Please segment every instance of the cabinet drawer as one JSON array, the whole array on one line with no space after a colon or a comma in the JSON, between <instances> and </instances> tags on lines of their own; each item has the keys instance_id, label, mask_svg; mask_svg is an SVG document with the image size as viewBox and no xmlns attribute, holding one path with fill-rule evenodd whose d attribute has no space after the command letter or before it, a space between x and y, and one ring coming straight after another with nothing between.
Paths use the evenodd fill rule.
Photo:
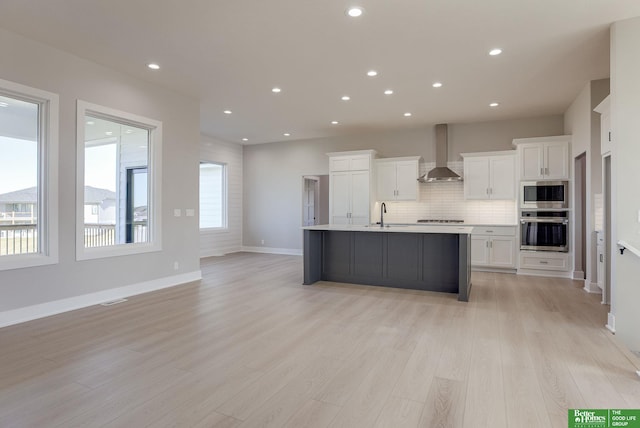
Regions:
<instances>
[{"instance_id":1,"label":"cabinet drawer","mask_svg":"<svg viewBox=\"0 0 640 428\"><path fill-rule=\"evenodd\" d=\"M472 235L502 236L516 236L516 226L474 226L473 228Z\"/></svg>"},{"instance_id":2,"label":"cabinet drawer","mask_svg":"<svg viewBox=\"0 0 640 428\"><path fill-rule=\"evenodd\" d=\"M564 271L568 271L568 263L569 259L567 254L555 253L547 254L545 253L520 251L520 268L525 269L551 270Z\"/></svg>"}]
</instances>

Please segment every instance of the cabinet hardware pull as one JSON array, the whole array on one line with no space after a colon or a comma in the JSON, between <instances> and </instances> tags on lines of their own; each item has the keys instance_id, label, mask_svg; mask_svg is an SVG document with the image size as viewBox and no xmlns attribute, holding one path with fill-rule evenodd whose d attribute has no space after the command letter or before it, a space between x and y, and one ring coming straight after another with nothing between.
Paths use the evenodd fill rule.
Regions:
<instances>
[{"instance_id":1,"label":"cabinet hardware pull","mask_svg":"<svg viewBox=\"0 0 640 428\"><path fill-rule=\"evenodd\" d=\"M540 264L548 264L548 261L539 261Z\"/></svg>"},{"instance_id":2,"label":"cabinet hardware pull","mask_svg":"<svg viewBox=\"0 0 640 428\"><path fill-rule=\"evenodd\" d=\"M608 134L608 141L611 142L611 131L609 131Z\"/></svg>"},{"instance_id":3,"label":"cabinet hardware pull","mask_svg":"<svg viewBox=\"0 0 640 428\"><path fill-rule=\"evenodd\" d=\"M484 232L488 233L492 233L495 231L491 230L487 230Z\"/></svg>"},{"instance_id":4,"label":"cabinet hardware pull","mask_svg":"<svg viewBox=\"0 0 640 428\"><path fill-rule=\"evenodd\" d=\"M549 168L547 167L545 167L545 174L548 175L549 175Z\"/></svg>"},{"instance_id":5,"label":"cabinet hardware pull","mask_svg":"<svg viewBox=\"0 0 640 428\"><path fill-rule=\"evenodd\" d=\"M489 192L489 188L486 189L486 193L488 196Z\"/></svg>"},{"instance_id":6,"label":"cabinet hardware pull","mask_svg":"<svg viewBox=\"0 0 640 428\"><path fill-rule=\"evenodd\" d=\"M600 258L599 256L600 260L600 262L604 262L603 258L603 254L600 254Z\"/></svg>"},{"instance_id":7,"label":"cabinet hardware pull","mask_svg":"<svg viewBox=\"0 0 640 428\"><path fill-rule=\"evenodd\" d=\"M544 168L540 168L540 175L543 176L544 174Z\"/></svg>"}]
</instances>

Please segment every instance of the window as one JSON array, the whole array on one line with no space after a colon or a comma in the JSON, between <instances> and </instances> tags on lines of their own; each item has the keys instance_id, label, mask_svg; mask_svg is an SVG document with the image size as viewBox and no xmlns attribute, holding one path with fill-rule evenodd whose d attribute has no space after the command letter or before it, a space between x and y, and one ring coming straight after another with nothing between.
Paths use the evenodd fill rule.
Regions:
<instances>
[{"instance_id":1,"label":"window","mask_svg":"<svg viewBox=\"0 0 640 428\"><path fill-rule=\"evenodd\" d=\"M79 101L78 106L78 202L77 259L86 259L160 250L160 209L161 123L150 119Z\"/></svg>"},{"instance_id":2,"label":"window","mask_svg":"<svg viewBox=\"0 0 640 428\"><path fill-rule=\"evenodd\" d=\"M212 162L200 162L200 189L199 193L200 207L200 228L205 229L216 228L221 229L227 227L226 174L226 165Z\"/></svg>"},{"instance_id":3,"label":"window","mask_svg":"<svg viewBox=\"0 0 640 428\"><path fill-rule=\"evenodd\" d=\"M58 96L54 94L0 79L0 150L3 160L0 169L0 270L57 263L57 145L58 123Z\"/></svg>"}]
</instances>

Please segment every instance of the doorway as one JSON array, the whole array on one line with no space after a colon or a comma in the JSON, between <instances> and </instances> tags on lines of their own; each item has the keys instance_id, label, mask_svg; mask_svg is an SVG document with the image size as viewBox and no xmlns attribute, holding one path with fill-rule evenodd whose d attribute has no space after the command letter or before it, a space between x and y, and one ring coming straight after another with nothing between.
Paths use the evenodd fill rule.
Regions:
<instances>
[{"instance_id":1,"label":"doorway","mask_svg":"<svg viewBox=\"0 0 640 428\"><path fill-rule=\"evenodd\" d=\"M329 175L304 175L303 180L302 211L302 226L310 226L328 223L329 197Z\"/></svg>"},{"instance_id":2,"label":"doorway","mask_svg":"<svg viewBox=\"0 0 640 428\"><path fill-rule=\"evenodd\" d=\"M574 250L575 256L575 262L573 279L585 279L585 273L587 269L586 252L587 240L586 221L586 151L575 158L574 170L575 174L574 186L575 196L575 208L574 223L575 239L574 237L575 246ZM585 288L590 292L590 284L585 282Z\"/></svg>"}]
</instances>

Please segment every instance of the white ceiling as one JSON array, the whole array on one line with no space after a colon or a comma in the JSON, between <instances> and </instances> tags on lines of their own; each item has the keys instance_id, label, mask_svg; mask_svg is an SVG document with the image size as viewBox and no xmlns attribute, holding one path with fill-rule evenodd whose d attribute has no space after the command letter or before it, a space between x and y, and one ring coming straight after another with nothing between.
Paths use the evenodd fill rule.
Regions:
<instances>
[{"instance_id":1,"label":"white ceiling","mask_svg":"<svg viewBox=\"0 0 640 428\"><path fill-rule=\"evenodd\" d=\"M442 122L455 123L562 114L587 81L609 76L609 26L612 22L640 15L640 0L325 0L1 0L0 23L2 27L122 71L193 96L201 100L201 132L236 143L248 138L247 144L331 136L397 128L423 126ZM355 19L345 16L346 7L356 4L366 9L362 17ZM487 51L495 47L503 48L503 54L492 58ZM162 68L156 72L145 68L148 62L158 62ZM380 72L376 78L367 77L366 72L372 68ZM441 80L443 87L435 90L430 84ZM270 92L274 85L282 88L280 95ZM394 89L394 96L382 95L386 88ZM349 102L339 100L344 94L352 96ZM501 104L496 108L487 107L494 100ZM230 116L222 112L227 109L234 111ZM411 111L410 119L402 115Z\"/></svg>"}]
</instances>

